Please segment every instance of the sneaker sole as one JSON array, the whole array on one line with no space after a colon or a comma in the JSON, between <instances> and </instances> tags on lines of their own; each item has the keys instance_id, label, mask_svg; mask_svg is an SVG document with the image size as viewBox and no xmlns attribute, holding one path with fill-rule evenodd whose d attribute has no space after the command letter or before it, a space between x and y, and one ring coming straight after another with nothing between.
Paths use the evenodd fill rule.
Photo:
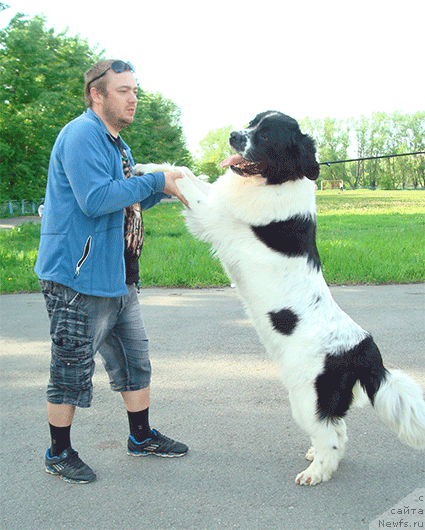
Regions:
<instances>
[{"instance_id":1,"label":"sneaker sole","mask_svg":"<svg viewBox=\"0 0 425 530\"><path fill-rule=\"evenodd\" d=\"M96 479L96 476L89 480L81 480L71 479L60 474L51 468L45 467L45 471L49 474L56 476L57 476L64 481L71 484L86 484L92 482Z\"/></svg>"},{"instance_id":2,"label":"sneaker sole","mask_svg":"<svg viewBox=\"0 0 425 530\"><path fill-rule=\"evenodd\" d=\"M128 451L127 453L129 456L138 457L152 456L156 456L164 458L177 458L185 456L188 452L182 453L166 453L144 452L134 452Z\"/></svg>"}]
</instances>

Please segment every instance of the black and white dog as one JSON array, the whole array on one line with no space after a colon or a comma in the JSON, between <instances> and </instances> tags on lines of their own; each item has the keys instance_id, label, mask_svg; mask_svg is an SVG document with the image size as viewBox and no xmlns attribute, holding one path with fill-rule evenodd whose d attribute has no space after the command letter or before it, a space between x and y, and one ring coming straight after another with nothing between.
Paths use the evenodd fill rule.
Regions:
<instances>
[{"instance_id":1,"label":"black and white dog","mask_svg":"<svg viewBox=\"0 0 425 530\"><path fill-rule=\"evenodd\" d=\"M258 115L246 129L231 133L229 142L237 154L222 162L222 166L231 168L213 184L198 179L186 168L180 168L186 176L176 182L191 207L185 211L187 227L197 238L210 242L236 288L259 335L270 356L280 365L282 380L288 390L294 419L311 436L312 446L305 457L312 462L307 469L297 475L296 482L302 485L313 485L330 479L342 458L347 438L344 417L351 405L370 400L379 417L406 443L417 449L425 448L425 404L421 387L402 371L385 370L380 353L371 336L354 322L334 301L322 275L321 264L315 241L316 216L314 182L319 173L313 140L301 132L295 120L279 112L270 111ZM166 165L136 165L136 173L167 169Z\"/></svg>"}]
</instances>

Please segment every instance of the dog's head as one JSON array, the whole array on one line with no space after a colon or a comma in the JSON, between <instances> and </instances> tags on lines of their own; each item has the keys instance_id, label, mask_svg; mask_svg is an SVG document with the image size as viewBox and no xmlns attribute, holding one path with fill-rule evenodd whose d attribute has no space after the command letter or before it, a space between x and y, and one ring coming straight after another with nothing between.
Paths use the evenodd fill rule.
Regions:
<instances>
[{"instance_id":1,"label":"dog's head","mask_svg":"<svg viewBox=\"0 0 425 530\"><path fill-rule=\"evenodd\" d=\"M316 150L313 139L307 135L302 133L296 120L282 113L275 111L268 111L257 115L247 128L239 131L234 131L230 134L229 143L237 154L222 162L221 167L230 166L233 171L244 176L259 174L266 178L268 184L280 184L290 180L294 181L306 177L311 180L317 179L319 172L319 166L315 157Z\"/></svg>"}]
</instances>

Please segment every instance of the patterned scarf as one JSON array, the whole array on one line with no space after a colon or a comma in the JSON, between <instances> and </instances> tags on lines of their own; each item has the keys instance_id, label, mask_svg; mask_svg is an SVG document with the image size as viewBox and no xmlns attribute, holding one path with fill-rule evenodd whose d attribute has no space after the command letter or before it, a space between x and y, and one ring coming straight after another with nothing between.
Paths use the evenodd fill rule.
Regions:
<instances>
[{"instance_id":1,"label":"patterned scarf","mask_svg":"<svg viewBox=\"0 0 425 530\"><path fill-rule=\"evenodd\" d=\"M144 240L144 228L142 215L139 202L125 208L125 216L124 235L127 249L131 250L136 257L139 258L142 248ZM126 179L132 177L133 174L127 153L122 144L120 140L118 144L122 159L124 176Z\"/></svg>"}]
</instances>

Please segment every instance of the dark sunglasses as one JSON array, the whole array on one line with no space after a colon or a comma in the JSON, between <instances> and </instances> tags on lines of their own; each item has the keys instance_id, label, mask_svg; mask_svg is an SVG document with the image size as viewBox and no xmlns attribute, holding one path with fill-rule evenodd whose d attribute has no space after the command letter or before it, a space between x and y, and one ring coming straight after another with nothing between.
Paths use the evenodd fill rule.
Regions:
<instances>
[{"instance_id":1,"label":"dark sunglasses","mask_svg":"<svg viewBox=\"0 0 425 530\"><path fill-rule=\"evenodd\" d=\"M111 69L116 73L122 73L127 70L133 72L135 72L135 68L133 66L130 62L119 61L115 61L103 72L97 76L92 79L88 84L87 87L92 83L105 75L109 69Z\"/></svg>"}]
</instances>

